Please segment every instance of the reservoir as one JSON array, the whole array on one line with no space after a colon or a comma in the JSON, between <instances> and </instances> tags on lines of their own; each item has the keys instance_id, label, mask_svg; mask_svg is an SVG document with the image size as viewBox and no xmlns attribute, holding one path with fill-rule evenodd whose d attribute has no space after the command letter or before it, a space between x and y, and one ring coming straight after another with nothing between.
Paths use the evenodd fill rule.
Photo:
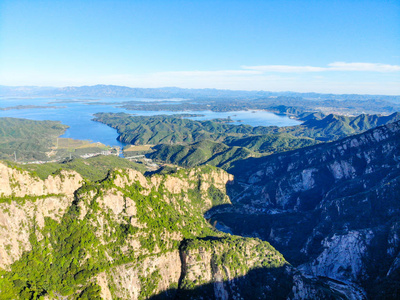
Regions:
<instances>
[{"instance_id":1,"label":"reservoir","mask_svg":"<svg viewBox=\"0 0 400 300\"><path fill-rule=\"evenodd\" d=\"M127 99L115 98L93 99L39 98L10 98L0 97L0 108L11 108L6 110L0 110L0 117L4 117L23 118L35 120L46 120L61 121L61 123L70 126L62 137L77 139L88 140L102 143L106 145L122 147L126 145L117 140L118 134L116 130L104 124L92 121L94 114L100 112L110 112L114 113L123 112L135 115L147 116L165 114L169 115L174 114L187 113L202 115L197 117L192 117L189 119L200 120L209 120L219 118L230 118L233 124L247 124L253 126L292 126L300 124L299 121L291 119L287 116L283 116L264 111L241 111L223 112L201 111L181 111L183 112L127 110L119 106L125 101L135 101L131 98ZM160 101L156 99L136 99L139 101ZM45 106L45 108L35 108L31 106Z\"/></svg>"}]
</instances>

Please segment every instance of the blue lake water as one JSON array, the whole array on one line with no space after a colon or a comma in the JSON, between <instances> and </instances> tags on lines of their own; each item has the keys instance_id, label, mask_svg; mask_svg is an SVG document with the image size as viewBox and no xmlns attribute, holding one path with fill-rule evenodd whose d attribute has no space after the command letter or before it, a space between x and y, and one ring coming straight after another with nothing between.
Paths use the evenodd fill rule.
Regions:
<instances>
[{"instance_id":1,"label":"blue lake water","mask_svg":"<svg viewBox=\"0 0 400 300\"><path fill-rule=\"evenodd\" d=\"M35 120L49 120L60 121L69 127L62 137L66 137L76 139L90 140L112 146L122 146L126 145L117 140L118 134L116 130L104 124L92 121L94 114L100 112L123 112L138 115L149 116L163 114L173 114L186 113L200 114L205 116L190 118L197 120L208 120L218 118L231 118L234 122L231 124L247 124L253 126L291 126L300 124L300 122L289 118L264 111L244 111L226 112L194 111L190 112L186 111L179 112L163 111L143 111L127 110L118 106L118 103L135 100L144 101L160 101L160 99L132 99L120 98L92 99L42 98L5 98L0 97L0 108L22 105L52 106L55 108L25 109L16 109L0 111L0 117L6 117L23 118ZM104 104L96 104L96 102L101 102ZM89 106L88 103L94 103Z\"/></svg>"}]
</instances>

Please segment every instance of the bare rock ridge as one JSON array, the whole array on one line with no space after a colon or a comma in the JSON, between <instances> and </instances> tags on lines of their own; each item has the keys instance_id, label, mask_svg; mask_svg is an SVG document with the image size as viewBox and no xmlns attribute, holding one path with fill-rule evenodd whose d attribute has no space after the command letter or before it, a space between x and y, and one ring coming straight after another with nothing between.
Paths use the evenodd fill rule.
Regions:
<instances>
[{"instance_id":1,"label":"bare rock ridge","mask_svg":"<svg viewBox=\"0 0 400 300\"><path fill-rule=\"evenodd\" d=\"M213 216L218 220L228 226L234 233L260 237L270 242L292 263L305 273L314 276L323 276L357 285L365 289L369 298L378 298L388 293L394 297L399 297L400 293L398 288L400 280L398 257L400 250L400 122L394 122L338 141L256 159L248 159L236 165L241 172L235 175L237 180L243 187L244 192L235 194L233 204L243 208L247 213L227 213Z\"/></svg>"}]
</instances>

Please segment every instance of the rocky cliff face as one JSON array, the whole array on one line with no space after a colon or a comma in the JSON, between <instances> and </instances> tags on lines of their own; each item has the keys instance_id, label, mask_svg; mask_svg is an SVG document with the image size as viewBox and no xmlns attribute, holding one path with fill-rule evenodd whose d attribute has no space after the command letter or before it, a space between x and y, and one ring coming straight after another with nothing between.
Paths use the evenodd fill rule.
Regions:
<instances>
[{"instance_id":1,"label":"rocky cliff face","mask_svg":"<svg viewBox=\"0 0 400 300\"><path fill-rule=\"evenodd\" d=\"M236 206L241 207L245 214L222 214L216 218L232 228L233 232L261 237L269 241L281 251L289 261L297 265L304 273L314 276L323 276L346 282L353 282L365 288L371 297L379 296L383 287L400 281L400 277L390 271L398 268L396 261L399 252L400 178L400 123L396 122L335 142L311 147L258 159L245 161L241 167L241 174L236 175L244 187L244 192L236 194L233 201ZM398 289L385 291L393 295L400 295ZM393 274L390 278L386 274Z\"/></svg>"},{"instance_id":2,"label":"rocky cliff face","mask_svg":"<svg viewBox=\"0 0 400 300\"><path fill-rule=\"evenodd\" d=\"M84 182L78 173L62 171L42 180L23 171L0 164L1 175L0 222L0 299L106 299L144 299L152 297L166 299L234 299L259 297L298 298L301 283L309 289L300 293L311 296L318 293L328 298L335 292L321 283L311 283L288 263L269 243L257 239L232 236L214 230L203 217L204 212L217 204L231 204L225 192L226 185L233 180L232 176L214 167L204 167L179 171L175 174L146 177L134 170L114 170L101 182Z\"/></svg>"},{"instance_id":3,"label":"rocky cliff face","mask_svg":"<svg viewBox=\"0 0 400 300\"><path fill-rule=\"evenodd\" d=\"M74 198L73 193L82 185L82 178L78 173L63 171L59 174L54 176L50 176L44 181L31 175L26 171L10 168L0 163L0 198L4 199L0 205L0 268L7 269L9 265L20 258L23 252L31 250L31 245L29 239L30 234L36 224L40 228L44 228L44 218L51 218L55 220L59 220L71 204Z\"/></svg>"},{"instance_id":4,"label":"rocky cliff face","mask_svg":"<svg viewBox=\"0 0 400 300\"><path fill-rule=\"evenodd\" d=\"M62 194L70 196L78 189L82 183L82 178L77 172L60 171L56 176L49 176L46 180L42 180L38 177L32 175L25 171L8 167L5 165L0 163L0 197L21 197L34 196L32 197L41 196L47 196L53 194Z\"/></svg>"},{"instance_id":5,"label":"rocky cliff face","mask_svg":"<svg viewBox=\"0 0 400 300\"><path fill-rule=\"evenodd\" d=\"M337 197L338 192L350 194L355 192L345 187L352 180L357 181L351 185L360 184L360 190L364 190L386 178L391 178L398 174L399 156L398 138L400 129L400 123L396 122L372 130L360 135L347 138L337 142L302 149L264 158L245 161L241 164L251 164L252 168L247 168L240 176L239 180L244 180L253 186L238 199L239 203L248 200L255 206L258 202L263 207L272 207L280 209L303 210L303 211L315 209L322 199Z\"/></svg>"}]
</instances>

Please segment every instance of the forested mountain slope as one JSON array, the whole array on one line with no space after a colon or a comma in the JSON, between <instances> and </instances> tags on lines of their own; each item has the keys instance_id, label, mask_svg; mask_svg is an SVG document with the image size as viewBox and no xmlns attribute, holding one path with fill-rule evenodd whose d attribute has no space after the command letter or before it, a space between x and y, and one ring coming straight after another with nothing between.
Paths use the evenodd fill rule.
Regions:
<instances>
[{"instance_id":1,"label":"forested mountain slope","mask_svg":"<svg viewBox=\"0 0 400 300\"><path fill-rule=\"evenodd\" d=\"M232 189L232 200L237 209L215 215L213 217L228 226L236 233L260 237L269 241L283 253L288 260L308 274L328 277L343 281L351 281L361 286L367 291L369 298L399 297L400 269L399 259L400 247L400 121L372 129L364 133L333 142L260 158L252 158L234 163L235 180L243 189Z\"/></svg>"},{"instance_id":2,"label":"forested mountain slope","mask_svg":"<svg viewBox=\"0 0 400 300\"><path fill-rule=\"evenodd\" d=\"M331 298L335 295L344 295L318 279L305 278L295 269L268 243L258 239L233 236L216 231L203 217L204 212L214 206L231 203L225 193L225 187L234 178L222 170L209 166L185 170L181 170L173 174L147 177L131 169L112 170L102 181L88 181L74 171L61 170L49 176L44 180L21 169L0 164L0 299L125 299L177 299L275 298L280 299L307 297Z\"/></svg>"},{"instance_id":3,"label":"forested mountain slope","mask_svg":"<svg viewBox=\"0 0 400 300\"><path fill-rule=\"evenodd\" d=\"M55 143L57 137L64 133L68 126L64 125L59 122L53 121L37 121L24 119L8 118L0 118L0 159L14 159L14 152L17 151L18 159L21 160L40 160L48 158L46 154Z\"/></svg>"},{"instance_id":4,"label":"forested mountain slope","mask_svg":"<svg viewBox=\"0 0 400 300\"><path fill-rule=\"evenodd\" d=\"M162 115L152 116L133 116L123 113L98 113L94 120L108 125L117 129L120 135L118 139L126 143L137 145L148 144L157 144L164 143L169 144L198 142L207 139L220 142L224 142L228 145L238 139L255 136L257 139L261 135L267 135L270 140L270 144L274 143L273 135L277 135L274 139L279 139L281 134L285 134L283 137L287 140L291 139L288 143L290 144L291 140L299 147L308 146L306 139L303 144L295 137L319 139L326 141L333 140L362 132L377 126L400 120L400 113L394 113L390 116L370 115L360 115L356 117L340 116L331 114L322 118L318 115L311 113L307 115L311 118L304 117L306 121L301 125L285 127L278 127L274 126L264 127L263 126L253 127L249 125L236 125L220 122L214 120L208 121L198 121L182 118L177 115L171 116Z\"/></svg>"},{"instance_id":5,"label":"forested mountain slope","mask_svg":"<svg viewBox=\"0 0 400 300\"><path fill-rule=\"evenodd\" d=\"M95 120L116 128L120 134L119 139L127 144L141 145L154 144L153 152L145 156L163 163L174 164L185 167L208 164L230 170L234 161L296 149L314 145L324 141L336 140L354 134L359 133L374 127L392 122L400 119L400 113L395 113L389 116L371 115L361 115L353 117L330 115L326 116L316 113L303 114L304 123L300 125L287 127L262 126L254 127L247 125L235 125L215 120L207 121L196 121L177 116L171 116L162 115L156 116L131 116L127 114L98 113Z\"/></svg>"}]
</instances>

